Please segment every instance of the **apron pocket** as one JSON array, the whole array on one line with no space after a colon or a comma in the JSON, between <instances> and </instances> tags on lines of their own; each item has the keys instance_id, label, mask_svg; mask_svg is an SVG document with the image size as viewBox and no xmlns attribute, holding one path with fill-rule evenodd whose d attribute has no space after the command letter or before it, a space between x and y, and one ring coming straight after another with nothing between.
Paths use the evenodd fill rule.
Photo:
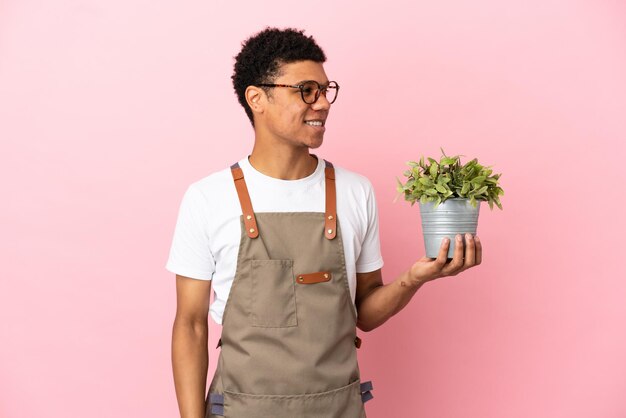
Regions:
<instances>
[{"instance_id":1,"label":"apron pocket","mask_svg":"<svg viewBox=\"0 0 626 418\"><path fill-rule=\"evenodd\" d=\"M267 418L292 418L296 417L317 418L361 418L365 416L364 405L361 398L360 381L357 380L347 385L331 391L298 395L261 395L224 391L224 417Z\"/></svg>"},{"instance_id":2,"label":"apron pocket","mask_svg":"<svg viewBox=\"0 0 626 418\"><path fill-rule=\"evenodd\" d=\"M295 284L293 272L293 260L273 260L249 260L248 272L250 281L251 298L249 319L251 326L260 327L293 327L297 325L295 290Z\"/></svg>"}]
</instances>

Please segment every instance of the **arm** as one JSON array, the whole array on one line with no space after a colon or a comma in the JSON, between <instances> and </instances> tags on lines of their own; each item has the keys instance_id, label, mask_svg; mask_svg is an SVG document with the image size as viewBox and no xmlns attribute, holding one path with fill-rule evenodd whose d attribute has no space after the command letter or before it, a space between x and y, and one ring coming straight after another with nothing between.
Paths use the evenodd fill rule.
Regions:
<instances>
[{"instance_id":1,"label":"arm","mask_svg":"<svg viewBox=\"0 0 626 418\"><path fill-rule=\"evenodd\" d=\"M381 325L405 307L423 283L419 283L413 286L406 286L408 272L404 272L394 281L385 285L383 283L381 269L375 271L366 273L357 273L357 284L356 305L358 313L357 327L363 331L369 332Z\"/></svg>"},{"instance_id":2,"label":"arm","mask_svg":"<svg viewBox=\"0 0 626 418\"><path fill-rule=\"evenodd\" d=\"M463 258L463 242L457 240L453 260L446 264L449 242L444 241L435 260L425 257L415 263L409 270L402 273L391 283L383 284L381 270L365 273L357 273L357 286L355 302L358 314L357 327L365 332L370 331L381 325L404 308L422 285L429 281L446 276L453 276L482 262L482 247L477 237L473 238L466 237L467 247Z\"/></svg>"},{"instance_id":3,"label":"arm","mask_svg":"<svg viewBox=\"0 0 626 418\"><path fill-rule=\"evenodd\" d=\"M208 365L208 322L207 318L210 298L211 281L192 279L187 277L176 275L177 309L172 331L172 361L174 380L181 418L205 418L205 411L206 384Z\"/></svg>"}]
</instances>

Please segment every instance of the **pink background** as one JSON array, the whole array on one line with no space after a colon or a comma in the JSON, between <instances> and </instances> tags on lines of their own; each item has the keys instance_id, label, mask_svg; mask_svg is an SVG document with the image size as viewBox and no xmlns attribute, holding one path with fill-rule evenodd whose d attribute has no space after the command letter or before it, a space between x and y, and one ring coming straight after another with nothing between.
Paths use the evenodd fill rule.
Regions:
<instances>
[{"instance_id":1,"label":"pink background","mask_svg":"<svg viewBox=\"0 0 626 418\"><path fill-rule=\"evenodd\" d=\"M330 116L324 144L316 154L371 178L379 205L385 282L391 281L424 253L418 209L401 200L395 203L395 176L402 176L406 161L445 152L475 158L502 174L503 211L482 206L478 231L484 246L483 264L460 275L426 284L405 309L371 334L358 331L364 342L359 352L362 379L374 381L374 399L366 404L369 417L508 418L528 417L615 418L626 416L626 272L624 266L624 145L626 126L626 6L620 1L570 0L327 2L124 1L62 0L51 2L4 0L0 2L0 116L2 204L0 208L3 278L0 283L0 417L174 417L177 412L170 361L170 333L175 310L174 276L164 269L180 201L188 184L239 159L252 149L253 133L231 88L232 63L243 39L268 25L301 27L314 35L329 57L325 70L343 88ZM210 377L214 371L220 327L210 321Z\"/></svg>"}]
</instances>

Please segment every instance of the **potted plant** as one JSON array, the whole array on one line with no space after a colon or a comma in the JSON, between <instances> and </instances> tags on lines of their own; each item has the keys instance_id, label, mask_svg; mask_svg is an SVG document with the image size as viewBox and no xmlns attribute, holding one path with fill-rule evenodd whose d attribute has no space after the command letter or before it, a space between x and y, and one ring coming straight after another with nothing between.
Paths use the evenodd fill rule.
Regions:
<instances>
[{"instance_id":1,"label":"potted plant","mask_svg":"<svg viewBox=\"0 0 626 418\"><path fill-rule=\"evenodd\" d=\"M461 234L465 246L465 233L476 234L480 205L481 201L487 201L492 211L494 204L503 209L498 197L505 193L498 183L501 174L492 174L491 166L485 167L479 164L476 158L462 166L460 162L460 156L448 157L441 147L442 155L439 161L429 157L426 164L422 155L419 162L410 161L406 164L411 168L403 173L408 179L404 184L396 177L398 184L397 189L412 206L419 202L426 256L430 258L437 258L443 238L448 237L451 243L448 253L449 260L453 257L455 245L455 235Z\"/></svg>"}]
</instances>

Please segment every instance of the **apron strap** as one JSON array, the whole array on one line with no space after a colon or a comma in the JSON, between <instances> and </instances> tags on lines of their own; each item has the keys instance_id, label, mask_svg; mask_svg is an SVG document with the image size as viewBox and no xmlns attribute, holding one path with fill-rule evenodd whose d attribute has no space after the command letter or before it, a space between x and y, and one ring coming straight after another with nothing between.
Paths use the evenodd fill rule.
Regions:
<instances>
[{"instance_id":1,"label":"apron strap","mask_svg":"<svg viewBox=\"0 0 626 418\"><path fill-rule=\"evenodd\" d=\"M326 165L325 172L325 237L331 241L336 235L337 216L336 213L336 196L335 173L333 164L326 160L324 160Z\"/></svg>"},{"instance_id":2,"label":"apron strap","mask_svg":"<svg viewBox=\"0 0 626 418\"><path fill-rule=\"evenodd\" d=\"M231 170L242 211L245 226L247 234L250 238L254 238L258 237L259 233L256 219L242 170L238 163L231 165ZM326 164L325 173L325 229L324 234L327 239L331 240L335 238L337 225L335 172L333 164L326 160L324 160Z\"/></svg>"},{"instance_id":3,"label":"apron strap","mask_svg":"<svg viewBox=\"0 0 626 418\"><path fill-rule=\"evenodd\" d=\"M236 163L231 166L231 170L237 192L241 207L245 226L247 234L250 238L254 238L258 237L258 229L255 216L244 177L243 172L238 163Z\"/></svg>"}]
</instances>

